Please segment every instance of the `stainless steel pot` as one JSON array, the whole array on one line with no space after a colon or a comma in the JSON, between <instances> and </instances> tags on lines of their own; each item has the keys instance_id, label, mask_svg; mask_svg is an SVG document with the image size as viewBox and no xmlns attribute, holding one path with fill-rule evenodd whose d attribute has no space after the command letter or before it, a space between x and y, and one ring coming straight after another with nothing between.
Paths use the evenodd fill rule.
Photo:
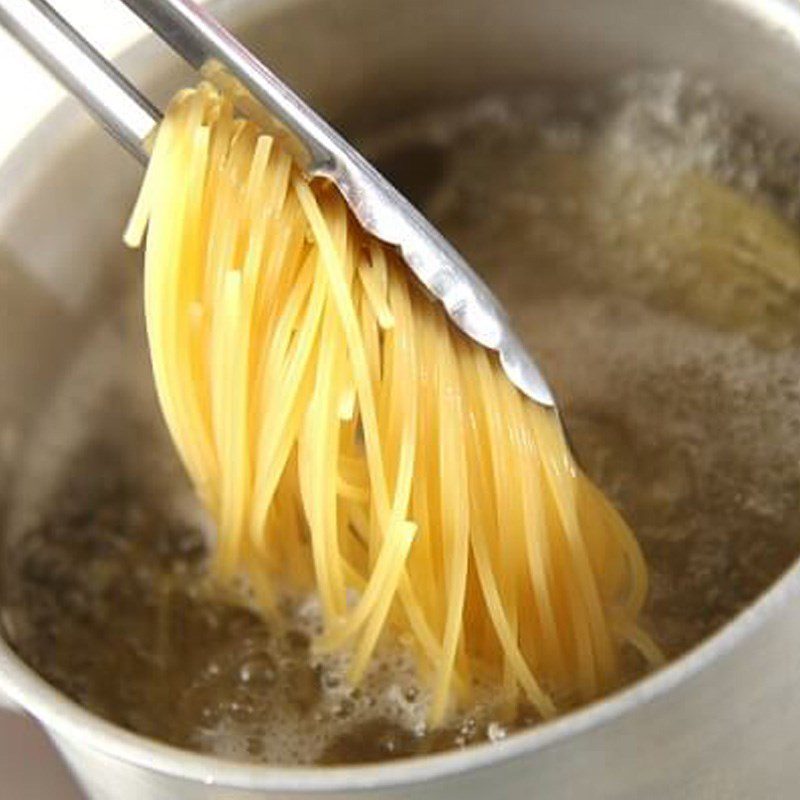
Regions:
<instances>
[{"instance_id":1,"label":"stainless steel pot","mask_svg":"<svg viewBox=\"0 0 800 800\"><path fill-rule=\"evenodd\" d=\"M750 609L695 651L626 691L569 716L499 743L454 753L377 766L301 769L246 766L186 753L122 731L68 701L31 671L0 640L0 687L43 724L92 798L155 800L286 797L529 798L780 798L797 796L800 777L796 748L800 727L800 569L795 567ZM283 0L218 0L215 11L337 124L353 133L419 109L454 102L486 92L545 82L571 83L593 81L634 67L677 66L710 78L737 101L788 133L800 122L800 5L788 0L446 0ZM120 228L136 184L136 167L70 104L64 104L23 144L0 171L0 499L9 510L18 465L53 386L98 312L98 297L114 290L108 266L119 249ZM157 44L148 40L129 52L122 63L139 84L164 97L188 77Z\"/></svg>"}]
</instances>

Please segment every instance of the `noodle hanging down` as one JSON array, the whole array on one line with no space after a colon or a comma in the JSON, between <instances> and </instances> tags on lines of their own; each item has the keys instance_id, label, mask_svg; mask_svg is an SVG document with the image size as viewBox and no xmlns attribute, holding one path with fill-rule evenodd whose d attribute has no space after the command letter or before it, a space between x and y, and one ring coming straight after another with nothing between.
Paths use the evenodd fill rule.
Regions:
<instances>
[{"instance_id":1,"label":"noodle hanging down","mask_svg":"<svg viewBox=\"0 0 800 800\"><path fill-rule=\"evenodd\" d=\"M283 589L318 592L325 621L319 649L352 653L351 679L359 681L384 630L409 643L432 690L430 721L438 725L453 708L467 704L475 682L494 681L509 712L525 701L549 718L562 702L595 697L619 682L621 649L630 644L654 664L661 656L636 622L646 595L647 569L627 524L573 462L556 415L525 399L506 379L494 357L452 328L442 310L424 295L393 249L375 241L358 226L334 186L308 180L278 141L235 114L231 101L207 83L175 96L156 137L150 164L126 233L126 243L138 247L147 231L144 305L156 389L169 430L197 492L217 523L214 570L222 581L246 575L266 615Z\"/></svg>"}]
</instances>

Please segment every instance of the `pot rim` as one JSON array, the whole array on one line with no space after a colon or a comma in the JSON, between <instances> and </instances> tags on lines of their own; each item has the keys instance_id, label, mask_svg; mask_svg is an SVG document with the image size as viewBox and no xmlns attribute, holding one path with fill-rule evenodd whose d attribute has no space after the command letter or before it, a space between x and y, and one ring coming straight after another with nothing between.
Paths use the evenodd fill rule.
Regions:
<instances>
[{"instance_id":1,"label":"pot rim","mask_svg":"<svg viewBox=\"0 0 800 800\"><path fill-rule=\"evenodd\" d=\"M247 790L294 792L335 792L400 787L463 774L542 751L575 736L612 722L634 709L661 698L677 686L687 682L735 648L800 595L800 560L796 562L759 598L716 632L685 654L628 687L570 713L499 741L473 745L466 749L369 765L290 767L242 763L183 750L128 731L93 714L55 689L21 660L0 635L0 689L57 736L135 766L202 784ZM42 174L34 166L45 144L52 150L51 131L74 129L81 114L68 99L60 101L11 152L0 168L0 185L29 185ZM711 0L716 3L738 9L738 13L755 16L800 43L800 6L791 0L760 0L759 5L747 0ZM159 52L150 37L127 47L118 63L131 74L135 65L157 61ZM249 0L211 0L209 6L222 6L227 15L242 11ZM0 220L15 204L8 196L0 204ZM285 0L273 0L268 5L273 9L284 4Z\"/></svg>"}]
</instances>

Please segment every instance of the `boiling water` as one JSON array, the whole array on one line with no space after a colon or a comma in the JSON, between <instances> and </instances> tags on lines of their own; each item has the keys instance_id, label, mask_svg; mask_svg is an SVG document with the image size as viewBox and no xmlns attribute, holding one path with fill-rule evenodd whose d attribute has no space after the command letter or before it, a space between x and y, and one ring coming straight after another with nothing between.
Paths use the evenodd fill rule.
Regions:
<instances>
[{"instance_id":1,"label":"boiling water","mask_svg":"<svg viewBox=\"0 0 800 800\"><path fill-rule=\"evenodd\" d=\"M418 121L369 142L370 151L489 280L555 387L583 466L622 508L640 537L652 573L645 625L672 658L710 634L765 589L800 552L796 520L800 491L800 241L795 231L800 201L798 151L773 140L758 124L732 113L709 89L686 85L678 76L642 77L590 95L488 101L470 109ZM141 286L134 281L125 308L99 326L70 371L31 444L9 523L15 546L4 580L3 625L12 644L46 678L87 707L127 728L183 746L240 759L285 763L365 761L432 751L498 737L537 720L523 711L513 724L496 722L489 707L478 707L443 731L425 730L426 695L403 648L386 642L363 686L347 686L342 659L317 660L309 646L320 622L313 598L288 600L280 622L267 625L238 597L220 595L204 578L204 525L173 456L153 399L140 316Z\"/></svg>"}]
</instances>

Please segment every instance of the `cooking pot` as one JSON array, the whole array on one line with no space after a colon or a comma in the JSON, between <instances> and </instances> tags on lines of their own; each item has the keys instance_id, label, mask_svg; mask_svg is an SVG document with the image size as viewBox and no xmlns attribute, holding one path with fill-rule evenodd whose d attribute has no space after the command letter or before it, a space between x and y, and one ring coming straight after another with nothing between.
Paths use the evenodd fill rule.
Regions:
<instances>
[{"instance_id":1,"label":"cooking pot","mask_svg":"<svg viewBox=\"0 0 800 800\"><path fill-rule=\"evenodd\" d=\"M800 782L800 567L795 566L750 608L692 652L624 691L554 721L502 741L455 752L369 766L291 768L246 765L185 752L124 731L86 711L49 686L0 639L0 688L45 727L90 798L124 800L241 800L259 798L525 798L614 800L668 798L772 798L796 796ZM786 0L548 0L218 0L211 9L337 126L356 137L407 115L497 92L544 85L568 87L596 82L639 68L677 68L711 80L740 107L763 117L776 131L791 134L800 121L800 4ZM63 103L18 148L0 170L0 494L4 526L3 559L15 543L14 515L20 487L19 466L35 443L43 413L55 426L50 400L80 342L118 290L110 268L121 251L119 234L135 191L139 168L70 102ZM160 44L148 39L121 58L123 69L154 98L161 101L192 77Z\"/></svg>"}]
</instances>

